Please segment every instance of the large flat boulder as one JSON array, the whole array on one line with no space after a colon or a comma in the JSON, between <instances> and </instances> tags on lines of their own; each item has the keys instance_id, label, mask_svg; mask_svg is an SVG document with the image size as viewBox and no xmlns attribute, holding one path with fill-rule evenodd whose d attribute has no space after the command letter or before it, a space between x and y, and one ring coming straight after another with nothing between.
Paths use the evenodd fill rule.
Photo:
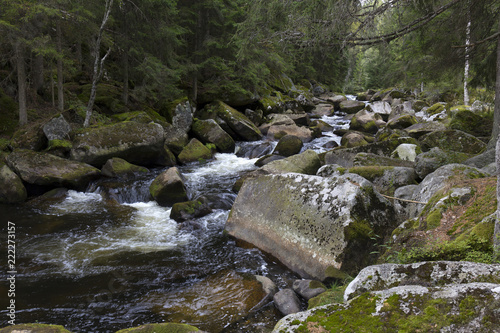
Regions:
<instances>
[{"instance_id":1,"label":"large flat boulder","mask_svg":"<svg viewBox=\"0 0 500 333\"><path fill-rule=\"evenodd\" d=\"M352 174L327 178L291 173L284 174L264 175L247 179L240 190L226 224L226 229L230 235L250 243L271 254L291 269L303 277L324 280L329 277L330 272L341 270L351 274L371 263L375 259L372 253L377 247L372 236L377 235L383 237L389 234L396 226L395 212L391 203L375 191L372 184L360 176Z\"/></svg>"},{"instance_id":2,"label":"large flat boulder","mask_svg":"<svg viewBox=\"0 0 500 333\"><path fill-rule=\"evenodd\" d=\"M117 123L112 125L88 129L81 133L76 135L71 152L71 159L100 167L106 163L109 158L118 157L126 160L130 163L142 165L151 165L158 164L161 160L161 156L165 154L164 143L164 131L161 125L154 123L149 123L145 124L131 121Z\"/></svg>"},{"instance_id":3,"label":"large flat boulder","mask_svg":"<svg viewBox=\"0 0 500 333\"><path fill-rule=\"evenodd\" d=\"M6 161L11 170L15 172L26 183L43 186L54 187L64 187L76 189L82 189L92 180L99 176L102 171L90 165L81 162L68 160L46 153L36 152L29 150L16 150L7 157Z\"/></svg>"}]
</instances>

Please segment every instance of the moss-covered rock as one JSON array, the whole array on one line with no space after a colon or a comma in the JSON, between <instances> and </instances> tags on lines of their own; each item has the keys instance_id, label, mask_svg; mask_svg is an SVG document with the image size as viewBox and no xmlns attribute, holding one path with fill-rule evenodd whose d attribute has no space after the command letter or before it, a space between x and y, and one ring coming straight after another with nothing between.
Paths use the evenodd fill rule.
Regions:
<instances>
[{"instance_id":1,"label":"moss-covered rock","mask_svg":"<svg viewBox=\"0 0 500 333\"><path fill-rule=\"evenodd\" d=\"M184 184L184 180L179 170L175 167L171 167L156 177L151 184L149 189L152 197L162 206L170 206L178 202L184 202L189 200L187 190Z\"/></svg>"},{"instance_id":2,"label":"moss-covered rock","mask_svg":"<svg viewBox=\"0 0 500 333\"><path fill-rule=\"evenodd\" d=\"M434 104L426 110L427 114L431 115L435 115L442 112L446 109L444 104L442 103L436 103Z\"/></svg>"},{"instance_id":3,"label":"moss-covered rock","mask_svg":"<svg viewBox=\"0 0 500 333\"><path fill-rule=\"evenodd\" d=\"M354 156L353 165L356 166L383 166L406 167L414 167L414 163L412 161L389 157L376 155L371 153L359 153Z\"/></svg>"},{"instance_id":4,"label":"moss-covered rock","mask_svg":"<svg viewBox=\"0 0 500 333\"><path fill-rule=\"evenodd\" d=\"M142 325L137 327L120 330L115 333L184 333L201 332L198 328L190 325L177 323L159 323L157 324L150 324Z\"/></svg>"},{"instance_id":5,"label":"moss-covered rock","mask_svg":"<svg viewBox=\"0 0 500 333\"><path fill-rule=\"evenodd\" d=\"M247 141L255 141L261 139L262 135L259 129L243 114L226 104L222 102L218 101L219 102L214 102L204 108L221 118L237 135L236 139Z\"/></svg>"},{"instance_id":6,"label":"moss-covered rock","mask_svg":"<svg viewBox=\"0 0 500 333\"><path fill-rule=\"evenodd\" d=\"M289 315L278 322L273 331L274 333L309 332L311 328L319 332L421 332L448 332L452 331L465 332L485 332L492 333L497 331L497 326L500 319L496 308L500 305L499 296L500 285L489 283L469 283L471 284L450 285L439 287L407 286L396 287L381 291L366 292L344 304L332 304L312 309L305 312Z\"/></svg>"},{"instance_id":7,"label":"moss-covered rock","mask_svg":"<svg viewBox=\"0 0 500 333\"><path fill-rule=\"evenodd\" d=\"M159 164L159 160L164 152L164 133L163 129L159 124L153 123L146 124L130 121L99 127L86 129L77 134L74 139L71 154L72 159L100 167L110 158L117 157L124 159L131 163L146 165L150 165Z\"/></svg>"},{"instance_id":8,"label":"moss-covered rock","mask_svg":"<svg viewBox=\"0 0 500 333\"><path fill-rule=\"evenodd\" d=\"M344 112L350 114L354 114L366 107L365 106L365 103L358 101L350 100L347 100L340 102L339 108L341 112Z\"/></svg>"},{"instance_id":9,"label":"moss-covered rock","mask_svg":"<svg viewBox=\"0 0 500 333\"><path fill-rule=\"evenodd\" d=\"M106 164L102 167L101 171L104 176L112 177L127 176L131 176L136 173L148 173L149 171L147 168L129 163L125 160L120 158L112 158L106 162Z\"/></svg>"},{"instance_id":10,"label":"moss-covered rock","mask_svg":"<svg viewBox=\"0 0 500 333\"><path fill-rule=\"evenodd\" d=\"M435 131L441 131L446 130L446 126L439 122L425 122L423 123L418 123L409 127L408 127L404 130L412 137L418 139L424 135Z\"/></svg>"},{"instance_id":11,"label":"moss-covered rock","mask_svg":"<svg viewBox=\"0 0 500 333\"><path fill-rule=\"evenodd\" d=\"M482 114L478 114L466 109L460 109L452 112L452 116L448 125L448 128L462 131L477 137L490 137L492 129L493 123L493 113Z\"/></svg>"},{"instance_id":12,"label":"moss-covered rock","mask_svg":"<svg viewBox=\"0 0 500 333\"><path fill-rule=\"evenodd\" d=\"M212 157L212 151L204 145L199 140L195 139L191 139L190 141L184 148L178 156L179 163L187 163L194 162L211 159Z\"/></svg>"},{"instance_id":13,"label":"moss-covered rock","mask_svg":"<svg viewBox=\"0 0 500 333\"><path fill-rule=\"evenodd\" d=\"M7 163L14 172L19 175L22 180L30 184L54 187L65 187L77 189L82 189L92 180L100 175L100 170L81 162L67 160L50 154L25 150L16 150L7 157Z\"/></svg>"},{"instance_id":14,"label":"moss-covered rock","mask_svg":"<svg viewBox=\"0 0 500 333\"><path fill-rule=\"evenodd\" d=\"M391 157L394 157L403 160L411 161L413 162L415 161L417 156L422 153L422 149L418 145L414 144L402 144L397 147L396 148L391 155Z\"/></svg>"},{"instance_id":15,"label":"moss-covered rock","mask_svg":"<svg viewBox=\"0 0 500 333\"><path fill-rule=\"evenodd\" d=\"M399 187L417 183L417 177L414 168L388 166L361 166L357 167L349 168L349 172L357 174L371 181L379 192L385 194L392 196L395 190Z\"/></svg>"},{"instance_id":16,"label":"moss-covered rock","mask_svg":"<svg viewBox=\"0 0 500 333\"><path fill-rule=\"evenodd\" d=\"M201 197L196 200L184 202L177 203L173 204L170 216L170 218L178 222L183 222L195 218L204 216L211 213L212 211L206 198Z\"/></svg>"},{"instance_id":17,"label":"moss-covered rock","mask_svg":"<svg viewBox=\"0 0 500 333\"><path fill-rule=\"evenodd\" d=\"M353 148L363 146L365 146L369 144L364 135L360 133L352 131L348 132L342 136L341 141L341 145L346 148Z\"/></svg>"},{"instance_id":18,"label":"moss-covered rock","mask_svg":"<svg viewBox=\"0 0 500 333\"><path fill-rule=\"evenodd\" d=\"M169 118L167 119L171 125L165 128L165 145L175 154L179 154L188 142L189 138L188 132L190 131L192 125L194 109L188 101L184 101L178 103L173 107Z\"/></svg>"},{"instance_id":19,"label":"moss-covered rock","mask_svg":"<svg viewBox=\"0 0 500 333\"><path fill-rule=\"evenodd\" d=\"M437 131L427 134L420 138L423 147L429 149L433 147L438 147L443 150L448 151L453 151L476 155L482 152L486 148L486 144L482 141L475 137L462 131L456 130L446 130L444 131Z\"/></svg>"},{"instance_id":20,"label":"moss-covered rock","mask_svg":"<svg viewBox=\"0 0 500 333\"><path fill-rule=\"evenodd\" d=\"M282 159L273 161L263 166L261 170L266 173L288 173L290 172L307 174L311 175L315 175L318 170L321 166L321 162L319 158L317 153L311 150L306 150L305 152Z\"/></svg>"},{"instance_id":21,"label":"moss-covered rock","mask_svg":"<svg viewBox=\"0 0 500 333\"><path fill-rule=\"evenodd\" d=\"M17 203L24 202L27 198L27 192L20 178L11 170L5 165L0 167L0 203Z\"/></svg>"},{"instance_id":22,"label":"moss-covered rock","mask_svg":"<svg viewBox=\"0 0 500 333\"><path fill-rule=\"evenodd\" d=\"M276 154L286 157L288 157L299 153L303 147L303 143L301 139L293 135L286 135L280 139L273 153Z\"/></svg>"},{"instance_id":23,"label":"moss-covered rock","mask_svg":"<svg viewBox=\"0 0 500 333\"><path fill-rule=\"evenodd\" d=\"M215 120L211 119L205 120L196 120L192 123L192 130L195 135L204 143L210 143L214 144L221 153L233 153L235 148L235 143L232 137L226 132L217 124Z\"/></svg>"},{"instance_id":24,"label":"moss-covered rock","mask_svg":"<svg viewBox=\"0 0 500 333\"><path fill-rule=\"evenodd\" d=\"M473 156L465 153L450 151L445 151L437 147L435 147L426 152L419 154L415 159L415 168L417 173L419 177L423 179L424 177L438 169L440 167L448 164L457 163L463 163L467 160Z\"/></svg>"},{"instance_id":25,"label":"moss-covered rock","mask_svg":"<svg viewBox=\"0 0 500 333\"><path fill-rule=\"evenodd\" d=\"M28 149L36 151L40 151L46 147L47 143L47 139L43 131L41 122L34 122L26 125L18 129L12 136L10 144L13 149Z\"/></svg>"},{"instance_id":26,"label":"moss-covered rock","mask_svg":"<svg viewBox=\"0 0 500 333\"><path fill-rule=\"evenodd\" d=\"M362 132L370 133L374 134L382 127L387 124L382 120L382 116L378 113L372 112L365 110L361 110L354 115L351 120L350 127L351 130L358 130Z\"/></svg>"},{"instance_id":27,"label":"moss-covered rock","mask_svg":"<svg viewBox=\"0 0 500 333\"><path fill-rule=\"evenodd\" d=\"M71 333L70 331L66 330L63 326L59 325L40 324L36 323L37 324L25 324L11 325L0 329L0 333L21 333L19 332L26 333Z\"/></svg>"},{"instance_id":28,"label":"moss-covered rock","mask_svg":"<svg viewBox=\"0 0 500 333\"><path fill-rule=\"evenodd\" d=\"M404 129L418 123L418 122L415 116L409 114L405 114L392 119L388 121L387 126L392 129Z\"/></svg>"}]
</instances>

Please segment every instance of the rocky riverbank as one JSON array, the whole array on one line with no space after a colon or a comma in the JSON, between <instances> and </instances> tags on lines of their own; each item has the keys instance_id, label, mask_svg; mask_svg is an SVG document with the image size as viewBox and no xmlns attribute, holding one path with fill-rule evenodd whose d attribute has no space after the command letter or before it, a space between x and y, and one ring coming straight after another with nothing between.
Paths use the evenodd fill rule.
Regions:
<instances>
[{"instance_id":1,"label":"rocky riverbank","mask_svg":"<svg viewBox=\"0 0 500 333\"><path fill-rule=\"evenodd\" d=\"M73 118L70 111L18 131L4 148L0 162L0 203L17 204L55 188L82 189L99 177L122 177L139 172L148 172L147 166L169 166L150 185L150 196L161 205L174 205L178 222L209 213L211 203L201 198L193 198L176 166L211 159L214 153L234 151L235 141L267 140L247 154L259 158L259 169L244 176L234 187L238 194L226 224L226 231L237 239L253 245L270 254L307 281L308 289L298 280L295 290L283 290L274 295L274 302L283 314L300 311L300 298L308 300L333 283L342 284L369 268L373 274L359 275L346 290L344 303L290 317L277 325L276 331L315 330L336 330L336 316L356 316L360 319L351 330L388 327L394 330L413 327L400 326L409 320L420 325L431 325L437 317L454 312L439 328L453 330L493 331L500 318L490 305L499 301L498 265L491 262L492 247L495 176L494 152L485 150L491 129L492 107L478 101L472 106L460 106L437 101L430 103L402 90L368 91L354 100L314 87L309 88L287 85L273 98L264 98L240 111L218 100L197 110L188 102L181 102L171 108L169 120L150 110L115 115L103 124L84 129ZM395 284L375 288L367 282L382 274L375 264L387 262L410 263L434 273L444 269L455 275L469 265L468 261L483 262L481 278L466 278L432 286L418 271L403 284L399 275L391 276ZM342 137L339 146L320 153L304 148L313 138L324 135L329 130ZM335 114L343 117L349 128L329 128L320 117ZM250 312L275 293L270 291L244 312ZM390 270L400 274L407 266ZM447 259L445 264L426 262ZM437 303L437 312L427 313ZM333 139L326 147L337 146ZM268 142L278 142L274 150ZM449 264L449 260L457 261L461 265Z\"/></svg>"}]
</instances>

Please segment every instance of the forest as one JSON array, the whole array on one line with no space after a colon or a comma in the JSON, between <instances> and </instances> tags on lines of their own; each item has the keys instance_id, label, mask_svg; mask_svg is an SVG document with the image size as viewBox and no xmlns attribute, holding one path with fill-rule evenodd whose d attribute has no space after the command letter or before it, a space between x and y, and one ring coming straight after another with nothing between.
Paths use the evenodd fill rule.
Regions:
<instances>
[{"instance_id":1,"label":"forest","mask_svg":"<svg viewBox=\"0 0 500 333\"><path fill-rule=\"evenodd\" d=\"M186 96L192 101L201 105L214 100L223 100L235 106L247 104L269 93L268 84L284 73L299 85L321 84L338 93L353 93L369 89L395 87L424 90L428 93L449 93L469 103L468 89L482 99L492 99L496 76L499 1L445 0L329 1L306 0L302 1L271 0L267 1L221 0L108 0L104 1L52 0L37 1L17 0L2 0L0 14L0 87L4 93L16 100L19 106L19 124L26 124L39 110L91 109L91 85L100 82L119 96L123 107L133 109L146 105L159 110L172 101ZM75 92L84 89L86 98L74 101Z\"/></svg>"}]
</instances>

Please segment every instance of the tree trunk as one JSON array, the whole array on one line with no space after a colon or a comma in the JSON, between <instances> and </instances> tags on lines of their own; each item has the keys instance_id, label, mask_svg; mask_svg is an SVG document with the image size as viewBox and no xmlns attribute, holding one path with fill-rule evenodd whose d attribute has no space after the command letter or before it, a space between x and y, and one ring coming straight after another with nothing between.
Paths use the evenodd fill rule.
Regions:
<instances>
[{"instance_id":1,"label":"tree trunk","mask_svg":"<svg viewBox=\"0 0 500 333\"><path fill-rule=\"evenodd\" d=\"M36 54L33 64L33 89L35 93L40 94L41 94L43 86L44 86L44 60L43 55L39 54L37 56Z\"/></svg>"},{"instance_id":2,"label":"tree trunk","mask_svg":"<svg viewBox=\"0 0 500 333\"><path fill-rule=\"evenodd\" d=\"M17 42L15 47L16 49L16 64L17 68L18 90L19 114L19 124L22 126L28 124L27 111L27 81L25 65L25 60L24 47L21 42Z\"/></svg>"},{"instance_id":3,"label":"tree trunk","mask_svg":"<svg viewBox=\"0 0 500 333\"><path fill-rule=\"evenodd\" d=\"M499 174L500 170L500 135L498 135L500 131L500 34L497 40L497 51L496 74L495 106L494 109L494 119L492 137L488 146L490 146L492 142L496 142L496 159L497 181L497 206L496 217L493 240L493 244L494 256L496 260L500 260L500 178ZM500 31L500 25L499 28Z\"/></svg>"},{"instance_id":4,"label":"tree trunk","mask_svg":"<svg viewBox=\"0 0 500 333\"><path fill-rule=\"evenodd\" d=\"M467 18L468 18L467 22L466 31L466 39L465 58L464 81L464 105L469 105L470 101L469 97L468 84L469 77L470 61L470 54L471 32L471 24L470 5L467 12Z\"/></svg>"},{"instance_id":5,"label":"tree trunk","mask_svg":"<svg viewBox=\"0 0 500 333\"><path fill-rule=\"evenodd\" d=\"M128 50L125 50L123 54L123 81L122 100L125 106L128 104L129 94L129 67Z\"/></svg>"},{"instance_id":6,"label":"tree trunk","mask_svg":"<svg viewBox=\"0 0 500 333\"><path fill-rule=\"evenodd\" d=\"M57 36L57 50L58 54L57 63L57 80L58 102L58 109L60 112L64 111L64 94L63 87L64 81L63 74L63 70L62 47L62 34L59 20L56 24Z\"/></svg>"},{"instance_id":7,"label":"tree trunk","mask_svg":"<svg viewBox=\"0 0 500 333\"><path fill-rule=\"evenodd\" d=\"M105 12L97 38L95 43L94 56L94 66L92 84L90 96L86 111L86 115L83 127L89 127L91 118L97 90L97 84L103 73L103 68L104 62L111 50L111 48L109 48L106 54L100 59L100 49L102 37L106 23L109 18L113 2L113 0L106 0L105 8Z\"/></svg>"}]
</instances>

